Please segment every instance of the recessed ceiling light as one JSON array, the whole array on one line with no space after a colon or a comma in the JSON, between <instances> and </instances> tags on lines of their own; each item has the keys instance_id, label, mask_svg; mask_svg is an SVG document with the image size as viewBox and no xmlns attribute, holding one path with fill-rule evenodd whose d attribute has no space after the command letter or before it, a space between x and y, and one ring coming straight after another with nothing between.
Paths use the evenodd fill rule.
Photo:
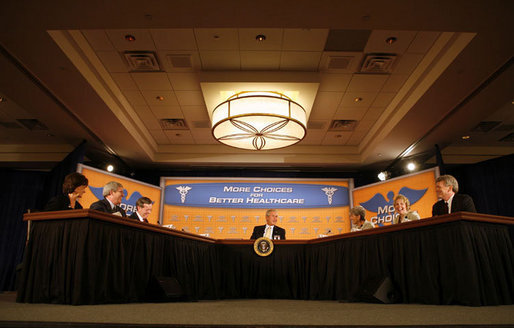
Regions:
<instances>
[{"instance_id":1,"label":"recessed ceiling light","mask_svg":"<svg viewBox=\"0 0 514 328\"><path fill-rule=\"evenodd\" d=\"M164 99L164 97L162 96L156 96L156 99L160 101L163 101Z\"/></svg>"},{"instance_id":2,"label":"recessed ceiling light","mask_svg":"<svg viewBox=\"0 0 514 328\"><path fill-rule=\"evenodd\" d=\"M106 166L108 167L106 168L108 172L112 172L114 170L114 166L110 164Z\"/></svg>"},{"instance_id":3,"label":"recessed ceiling light","mask_svg":"<svg viewBox=\"0 0 514 328\"><path fill-rule=\"evenodd\" d=\"M466 136L462 136L463 141L464 140L466 140L470 139L470 136L469 135L464 135Z\"/></svg>"},{"instance_id":4,"label":"recessed ceiling light","mask_svg":"<svg viewBox=\"0 0 514 328\"><path fill-rule=\"evenodd\" d=\"M416 164L412 162L409 162L407 165L407 170L412 171L414 171L416 168Z\"/></svg>"},{"instance_id":5,"label":"recessed ceiling light","mask_svg":"<svg viewBox=\"0 0 514 328\"><path fill-rule=\"evenodd\" d=\"M221 37L221 36L216 34L212 36L214 37L213 38L216 40L220 39Z\"/></svg>"},{"instance_id":6,"label":"recessed ceiling light","mask_svg":"<svg viewBox=\"0 0 514 328\"><path fill-rule=\"evenodd\" d=\"M266 40L266 36L264 35L257 35L256 38L257 41L264 41Z\"/></svg>"},{"instance_id":7,"label":"recessed ceiling light","mask_svg":"<svg viewBox=\"0 0 514 328\"><path fill-rule=\"evenodd\" d=\"M128 34L126 35L125 36L125 40L129 42L132 42L136 40L135 36Z\"/></svg>"},{"instance_id":8,"label":"recessed ceiling light","mask_svg":"<svg viewBox=\"0 0 514 328\"><path fill-rule=\"evenodd\" d=\"M386 43L390 45L396 42L397 40L397 38L395 37L390 37L386 39Z\"/></svg>"},{"instance_id":9,"label":"recessed ceiling light","mask_svg":"<svg viewBox=\"0 0 514 328\"><path fill-rule=\"evenodd\" d=\"M363 100L364 99L360 97L356 97L355 99L354 97L354 102L359 102Z\"/></svg>"}]
</instances>

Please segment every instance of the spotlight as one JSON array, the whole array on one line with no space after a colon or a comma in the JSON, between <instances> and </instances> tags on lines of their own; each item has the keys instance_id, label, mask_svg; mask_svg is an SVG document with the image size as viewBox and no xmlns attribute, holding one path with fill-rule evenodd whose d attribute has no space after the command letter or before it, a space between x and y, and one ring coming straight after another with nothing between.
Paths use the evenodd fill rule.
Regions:
<instances>
[{"instance_id":1,"label":"spotlight","mask_svg":"<svg viewBox=\"0 0 514 328\"><path fill-rule=\"evenodd\" d=\"M107 166L107 171L109 172L113 172L114 168L114 166L110 164Z\"/></svg>"},{"instance_id":2,"label":"spotlight","mask_svg":"<svg viewBox=\"0 0 514 328\"><path fill-rule=\"evenodd\" d=\"M378 176L378 177L380 181L384 181L389 177L389 173L387 171L383 171L379 173Z\"/></svg>"},{"instance_id":3,"label":"spotlight","mask_svg":"<svg viewBox=\"0 0 514 328\"><path fill-rule=\"evenodd\" d=\"M407 167L407 170L412 171L414 171L416 168L416 164L413 162L409 162L406 167Z\"/></svg>"}]
</instances>

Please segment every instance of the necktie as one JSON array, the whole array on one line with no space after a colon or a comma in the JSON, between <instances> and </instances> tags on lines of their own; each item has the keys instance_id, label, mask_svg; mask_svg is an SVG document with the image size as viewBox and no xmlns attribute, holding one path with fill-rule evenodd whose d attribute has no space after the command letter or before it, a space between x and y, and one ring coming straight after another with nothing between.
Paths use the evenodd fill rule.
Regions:
<instances>
[{"instance_id":1,"label":"necktie","mask_svg":"<svg viewBox=\"0 0 514 328\"><path fill-rule=\"evenodd\" d=\"M272 228L269 226L267 226L266 229L264 236L265 237L269 239L271 239Z\"/></svg>"}]
</instances>

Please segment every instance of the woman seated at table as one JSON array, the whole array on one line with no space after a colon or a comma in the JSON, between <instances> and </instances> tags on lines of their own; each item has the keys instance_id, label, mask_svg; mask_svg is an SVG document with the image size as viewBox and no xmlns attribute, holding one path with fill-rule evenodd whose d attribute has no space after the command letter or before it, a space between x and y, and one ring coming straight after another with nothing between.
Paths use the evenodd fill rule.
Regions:
<instances>
[{"instance_id":1,"label":"woman seated at table","mask_svg":"<svg viewBox=\"0 0 514 328\"><path fill-rule=\"evenodd\" d=\"M410 211L410 203L407 197L399 193L394 199L395 214L393 218L393 224L401 223L416 220L420 220L419 214L415 211Z\"/></svg>"},{"instance_id":2,"label":"woman seated at table","mask_svg":"<svg viewBox=\"0 0 514 328\"><path fill-rule=\"evenodd\" d=\"M51 199L45 206L44 211L54 211L76 209L81 209L83 208L77 200L82 197L88 185L88 179L83 175L79 173L75 172L66 176L63 183L63 193L56 196Z\"/></svg>"},{"instance_id":3,"label":"woman seated at table","mask_svg":"<svg viewBox=\"0 0 514 328\"><path fill-rule=\"evenodd\" d=\"M361 206L356 206L349 210L349 216L352 223L351 233L352 232L365 230L374 228L374 223L370 222L365 219L365 213L366 215L365 209Z\"/></svg>"}]
</instances>

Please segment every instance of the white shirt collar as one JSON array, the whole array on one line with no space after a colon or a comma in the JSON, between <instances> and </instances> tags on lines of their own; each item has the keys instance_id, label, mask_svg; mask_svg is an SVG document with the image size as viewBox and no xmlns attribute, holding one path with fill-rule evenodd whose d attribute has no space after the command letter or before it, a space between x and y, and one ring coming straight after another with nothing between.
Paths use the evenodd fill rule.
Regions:
<instances>
[{"instance_id":1,"label":"white shirt collar","mask_svg":"<svg viewBox=\"0 0 514 328\"><path fill-rule=\"evenodd\" d=\"M109 203L111 207L111 208L113 211L116 207L117 206L113 204L115 203L113 203L107 198L105 198Z\"/></svg>"},{"instance_id":2,"label":"white shirt collar","mask_svg":"<svg viewBox=\"0 0 514 328\"><path fill-rule=\"evenodd\" d=\"M451 207L453 199L455 195L454 193L446 202L448 205L448 209L450 214L451 212Z\"/></svg>"}]
</instances>

